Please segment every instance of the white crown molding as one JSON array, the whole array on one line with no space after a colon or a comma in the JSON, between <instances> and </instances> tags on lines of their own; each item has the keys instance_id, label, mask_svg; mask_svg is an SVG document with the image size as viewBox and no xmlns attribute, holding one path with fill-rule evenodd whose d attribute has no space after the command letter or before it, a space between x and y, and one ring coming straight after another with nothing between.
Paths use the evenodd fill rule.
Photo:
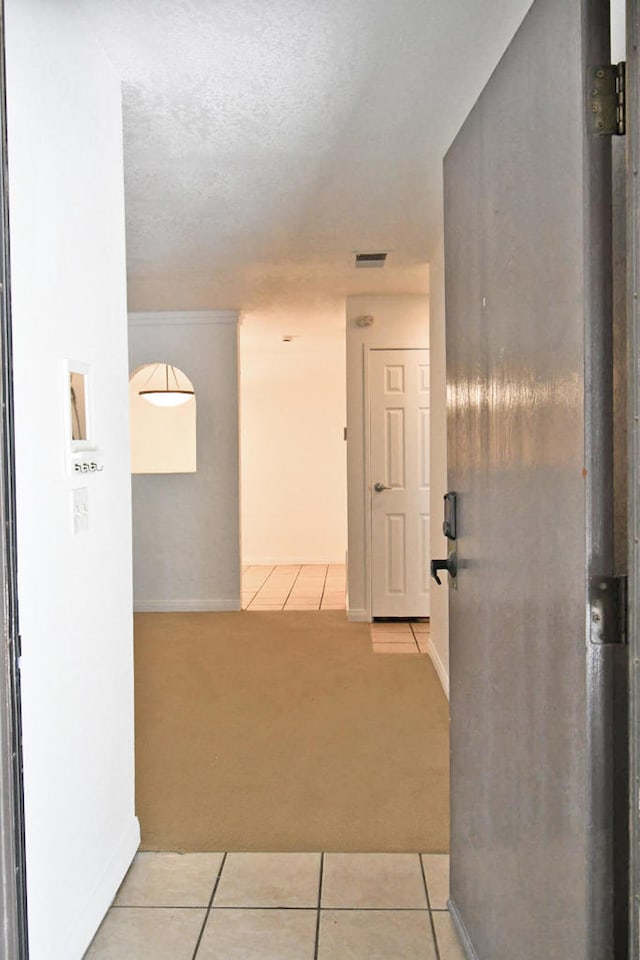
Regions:
<instances>
[{"instance_id":1,"label":"white crown molding","mask_svg":"<svg viewBox=\"0 0 640 960\"><path fill-rule=\"evenodd\" d=\"M128 314L128 324L133 327L144 326L167 326L186 325L239 324L240 310L211 310L209 311L190 311L132 312Z\"/></svg>"}]
</instances>

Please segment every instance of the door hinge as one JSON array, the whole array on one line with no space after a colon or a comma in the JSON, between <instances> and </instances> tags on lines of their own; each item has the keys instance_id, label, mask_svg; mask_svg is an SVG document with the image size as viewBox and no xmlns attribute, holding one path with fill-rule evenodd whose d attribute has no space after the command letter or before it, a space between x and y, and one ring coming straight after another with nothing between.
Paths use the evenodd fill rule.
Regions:
<instances>
[{"instance_id":1,"label":"door hinge","mask_svg":"<svg viewBox=\"0 0 640 960\"><path fill-rule=\"evenodd\" d=\"M590 640L592 644L605 645L613 644L624 645L627 641L627 576L617 577L591 577L589 583Z\"/></svg>"},{"instance_id":2,"label":"door hinge","mask_svg":"<svg viewBox=\"0 0 640 960\"><path fill-rule=\"evenodd\" d=\"M592 67L589 74L589 113L591 120L591 129L594 134L605 136L622 135L626 134L626 63L623 61L617 64Z\"/></svg>"}]
</instances>

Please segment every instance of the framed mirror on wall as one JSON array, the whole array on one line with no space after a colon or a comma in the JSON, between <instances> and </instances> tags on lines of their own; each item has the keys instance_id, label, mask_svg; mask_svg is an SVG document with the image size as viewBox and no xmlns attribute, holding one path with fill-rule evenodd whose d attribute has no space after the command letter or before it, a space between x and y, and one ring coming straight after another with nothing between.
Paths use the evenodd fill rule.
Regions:
<instances>
[{"instance_id":1,"label":"framed mirror on wall","mask_svg":"<svg viewBox=\"0 0 640 960\"><path fill-rule=\"evenodd\" d=\"M90 364L71 361L65 361L64 390L65 418L65 429L67 441L67 449L72 458L76 455L96 448L92 411L92 390Z\"/></svg>"}]
</instances>

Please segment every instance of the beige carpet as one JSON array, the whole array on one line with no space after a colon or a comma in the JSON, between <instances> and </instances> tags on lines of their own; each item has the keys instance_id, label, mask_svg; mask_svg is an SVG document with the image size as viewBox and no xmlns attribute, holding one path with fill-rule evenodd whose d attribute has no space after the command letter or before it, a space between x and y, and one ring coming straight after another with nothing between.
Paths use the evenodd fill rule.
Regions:
<instances>
[{"instance_id":1,"label":"beige carpet","mask_svg":"<svg viewBox=\"0 0 640 960\"><path fill-rule=\"evenodd\" d=\"M216 851L443 852L448 851L448 707L429 657L372 654L368 625L347 623L344 612L244 612L236 613L138 614L135 629L136 718L136 797L144 850Z\"/></svg>"}]
</instances>

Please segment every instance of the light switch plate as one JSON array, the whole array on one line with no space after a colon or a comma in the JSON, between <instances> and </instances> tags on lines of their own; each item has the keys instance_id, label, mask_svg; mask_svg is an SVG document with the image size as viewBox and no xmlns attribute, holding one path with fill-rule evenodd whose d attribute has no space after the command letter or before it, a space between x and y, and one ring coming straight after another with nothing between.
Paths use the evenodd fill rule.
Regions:
<instances>
[{"instance_id":1,"label":"light switch plate","mask_svg":"<svg viewBox=\"0 0 640 960\"><path fill-rule=\"evenodd\" d=\"M74 488L72 492L73 518L73 530L74 534L88 531L89 527L88 496L88 488L83 487L79 488Z\"/></svg>"}]
</instances>

